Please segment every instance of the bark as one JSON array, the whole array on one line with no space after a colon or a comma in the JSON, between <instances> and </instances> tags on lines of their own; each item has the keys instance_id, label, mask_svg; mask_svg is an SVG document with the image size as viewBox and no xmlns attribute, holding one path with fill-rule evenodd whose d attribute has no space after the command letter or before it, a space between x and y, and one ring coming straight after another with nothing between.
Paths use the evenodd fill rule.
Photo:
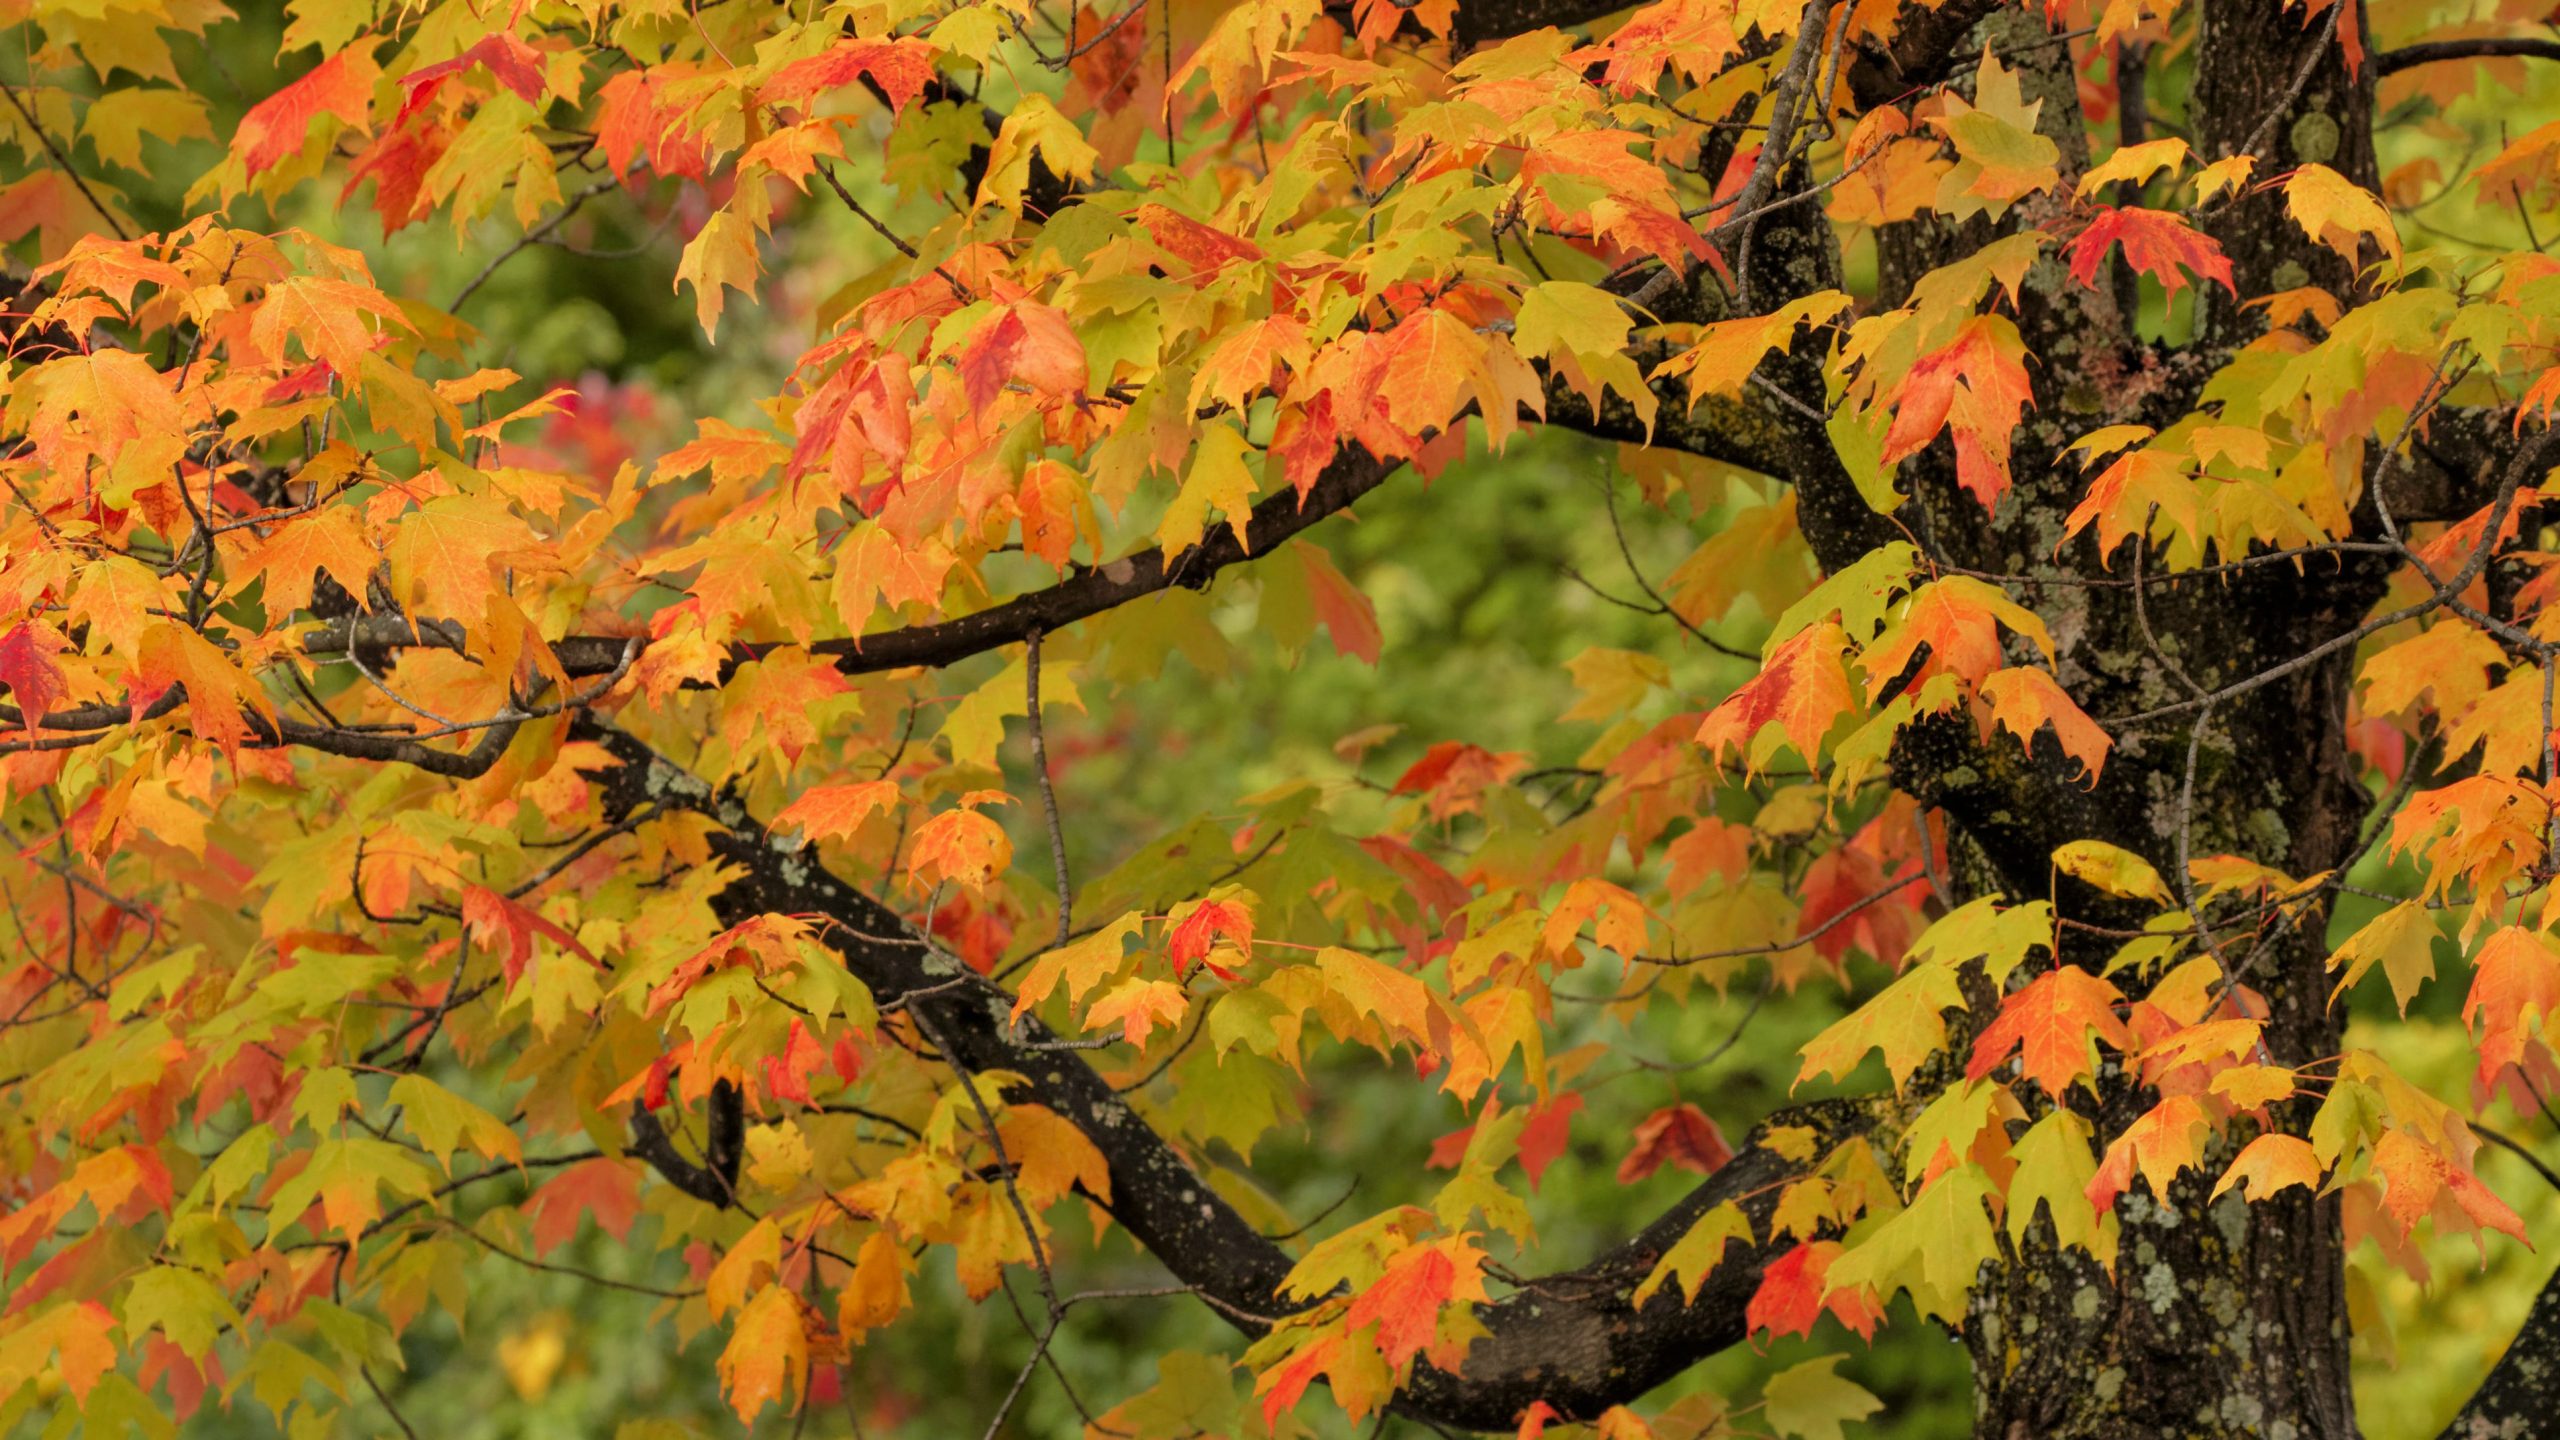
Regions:
<instances>
[{"instance_id":1,"label":"bark","mask_svg":"<svg viewBox=\"0 0 2560 1440\"><path fill-rule=\"evenodd\" d=\"M2442 1432L2441 1440L2547 1440L2560 1434L2560 1274L2555 1274L2540 1292L2518 1335L2464 1408Z\"/></svg>"}]
</instances>

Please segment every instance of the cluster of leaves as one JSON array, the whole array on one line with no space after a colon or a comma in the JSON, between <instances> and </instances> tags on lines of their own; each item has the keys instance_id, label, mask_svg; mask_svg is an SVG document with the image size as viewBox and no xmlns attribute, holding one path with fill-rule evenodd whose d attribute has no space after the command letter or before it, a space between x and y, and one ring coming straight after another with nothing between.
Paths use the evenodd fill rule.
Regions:
<instances>
[{"instance_id":1,"label":"cluster of leaves","mask_svg":"<svg viewBox=\"0 0 2560 1440\"><path fill-rule=\"evenodd\" d=\"M465 1310L464 1265L482 1251L539 1263L590 1227L682 1256L665 1312L679 1337L717 1330L723 1393L741 1418L830 1399L852 1347L911 1313L928 1263L980 1302L1036 1285L1035 1334L1120 1293L1062 1282L1117 1245L1111 1130L1141 1125L1189 1158L1242 1155L1298 1116L1318 1052L1370 1050L1469 1110L1433 1200L1350 1220L1287 1268L1240 1357L1168 1359L1161 1386L1093 1417L1105 1434L1287 1433L1315 1381L1354 1418L1464 1358L1536 1231L1529 1194L1566 1146L1605 1045L1551 1043L1578 971L1621 1019L1752 973L1787 991L1865 954L1895 977L1803 1052L1803 1076L1848 1079L1877 1052L1897 1094L1888 1123L1846 1139L1780 1124L1755 1142L1796 1167L1777 1193L1705 1208L1632 1293L1693 1300L1729 1249L1781 1244L1747 1303L1756 1332L1872 1331L1896 1297L1953 1322L1981 1266L2036 1223L2112 1267L2119 1197L2202 1167L2252 1200L2298 1185L2343 1194L2350 1235L2411 1258L2413 1230L2523 1232L2474 1173L2475 1132L2376 1052L2275 1058L2251 967L2346 882L2181 848L2173 873L2098 840L2056 850L2054 870L2122 903L2112 961L2066 964L2051 899L1951 896L1943 820L1890 785L1896 741L1949 718L2013 756L2053 746L2094 786L2128 726L2212 707L2266 677L2093 717L2036 610L1906 540L1816 580L1792 495L1749 507L1647 593L1682 628L1762 622L1757 676L1711 699L1643 652L1586 651L1568 719L1606 727L1567 776L1458 737L1368 777L1383 734L1345 736L1339 770L1268 789L1071 884L1041 723L1223 645L1204 587L1244 560L1271 635L1379 662L1377 614L1303 528L1411 463L1427 473L1568 408L1647 436L1749 397L1779 362L1818 372L1831 445L1870 505L1893 511L1901 466L1943 444L1963 493L1998 514L2034 395L2021 292L2138 279L2169 326L2236 281L2204 218L2259 192L2362 277L2351 302L2310 284L2245 298L2266 323L2215 361L2191 412L2070 437L2090 473L2052 538L2184 583L2338 551L2432 412L2458 398L2506 398L2520 433L2560 409L2560 265L2535 249L2405 248L2391 206L2335 170L2144 141L2070 175L2016 57L1989 50L1889 105L1859 106L1838 56L1893 41L1900 8L1665 0L1608 25L1458 40L1448 3L1023 4L288 6L287 80L234 116L171 224L145 231L106 175L217 126L169 52L220 7L35 3L9 18L33 59L0 130L28 165L0 194L0 235L36 261L8 316L0 622L13 957L0 972L8 1213L0 1219L0 1420L65 1395L97 1427L252 1400L298 1425L383 1391L421 1314ZM2477 768L2407 793L2386 834L2425 882L2337 949L2341 989L2379 967L2402 1007L2433 977L2440 914L2461 913L2479 1101L2557 1083L2550 556L2520 524L2543 476L2518 469L2473 516L2389 538L2402 590L2331 649L2369 642L2360 701L2375 758L2397 780L2410 734ZM832 208L880 239L884 261L822 302L775 392L660 456L587 469L525 439L578 399L496 366L452 307L387 294L358 236L257 222L312 191L398 231L513 225L524 249L603 197L690 206L670 275L710 338L755 325L776 234ZM1891 304L1832 288L1754 306L1746 250L1783 167L1853 234L1928 215L2007 227ZM1773 1376L1749 1425L1822 1438L1875 1405L1824 1358ZM2446 182L2530 224L2553 214L2554 124ZM2091 56L2194 34L2175 6L2067 3L2037 9ZM1730 1159L1713 1119L1673 1102L1636 1127L1619 1179ZM1610 1436L1718 1434L1736 1418L1704 1394L1650 1416L1521 1410L1521 1434L1573 1417ZM1000 1018L1041 1063L972 1068L927 1001L949 992ZM1710 464L1629 459L1662 506L1736 483ZM1121 1109L1071 1112L1040 1068L1096 1055ZM886 994L843 963L858 945L905 952L933 980ZM2148 1108L2104 1135L2073 1096L2128 1076ZM2493 557L2534 571L2501 618L2480 583ZM1221 1171L1218 1203L1289 1230L1249 1181ZM1663 323L1693 286L1726 303ZM1036 742L1008 777L1008 721ZM2316 1099L2306 1134L2269 1116Z\"/></svg>"}]
</instances>

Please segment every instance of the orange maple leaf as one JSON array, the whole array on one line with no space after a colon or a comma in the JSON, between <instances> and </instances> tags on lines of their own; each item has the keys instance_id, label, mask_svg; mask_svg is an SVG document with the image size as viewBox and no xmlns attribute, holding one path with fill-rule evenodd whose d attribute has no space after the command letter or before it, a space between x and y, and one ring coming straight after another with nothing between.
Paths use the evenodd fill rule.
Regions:
<instances>
[{"instance_id":1,"label":"orange maple leaf","mask_svg":"<svg viewBox=\"0 0 2560 1440\"><path fill-rule=\"evenodd\" d=\"M2095 787L2113 739L2091 719L2046 671L2029 665L1998 670L1984 679L1979 692L1989 706L1995 723L2015 734L2031 753L2035 732L2050 723L2063 752L2080 764L2091 786Z\"/></svg>"},{"instance_id":2,"label":"orange maple leaf","mask_svg":"<svg viewBox=\"0 0 2560 1440\"><path fill-rule=\"evenodd\" d=\"M772 829L796 829L812 840L851 837L872 814L889 810L900 801L898 783L886 779L844 785L811 787L772 818Z\"/></svg>"},{"instance_id":3,"label":"orange maple leaf","mask_svg":"<svg viewBox=\"0 0 2560 1440\"><path fill-rule=\"evenodd\" d=\"M329 115L359 129L368 123L373 90L380 73L368 46L359 42L334 53L310 71L251 108L239 122L232 145L250 178L272 167L301 149L314 122Z\"/></svg>"},{"instance_id":4,"label":"orange maple leaf","mask_svg":"<svg viewBox=\"0 0 2560 1440\"><path fill-rule=\"evenodd\" d=\"M2089 1202L2102 1215L2109 1211L2138 1170L2157 1197L2165 1197L2176 1173L2197 1163L2209 1123L2200 1101L2190 1094L2169 1096L2143 1115L2109 1145L2103 1160L2084 1189Z\"/></svg>"},{"instance_id":5,"label":"orange maple leaf","mask_svg":"<svg viewBox=\"0 0 2560 1440\"><path fill-rule=\"evenodd\" d=\"M910 881L921 892L949 882L972 893L984 890L1011 862L1012 842L997 822L973 809L958 809L936 815L917 830L911 849L908 870Z\"/></svg>"},{"instance_id":6,"label":"orange maple leaf","mask_svg":"<svg viewBox=\"0 0 2560 1440\"><path fill-rule=\"evenodd\" d=\"M1966 1072L1969 1080L1981 1080L2014 1051L2021 1051L2021 1072L2057 1100L2073 1081L2092 1075L2090 1038L2102 1038L2119 1050L2132 1049L2133 1037L2112 1008L2124 999L2114 984L2075 966L2059 966L2004 998L2000 1013L1979 1036Z\"/></svg>"},{"instance_id":7,"label":"orange maple leaf","mask_svg":"<svg viewBox=\"0 0 2560 1440\"><path fill-rule=\"evenodd\" d=\"M1747 768L1755 770L1763 757L1754 742L1765 727L1778 725L1791 745L1810 763L1818 756L1822 739L1852 700L1843 658L1847 637L1836 622L1825 621L1797 633L1768 658L1759 675L1721 702L1700 725L1695 741L1710 751L1720 766L1728 747L1747 747Z\"/></svg>"}]
</instances>

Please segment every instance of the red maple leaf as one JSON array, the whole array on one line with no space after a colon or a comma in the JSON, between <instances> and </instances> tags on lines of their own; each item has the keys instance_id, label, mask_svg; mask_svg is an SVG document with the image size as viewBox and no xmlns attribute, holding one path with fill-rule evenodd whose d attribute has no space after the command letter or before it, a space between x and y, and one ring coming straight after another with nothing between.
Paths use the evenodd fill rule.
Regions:
<instances>
[{"instance_id":1,"label":"red maple leaf","mask_svg":"<svg viewBox=\"0 0 2560 1440\"><path fill-rule=\"evenodd\" d=\"M636 162L645 160L653 174L703 180L708 172L708 148L702 138L683 127L694 107L683 84L690 68L680 61L645 71L625 70L615 74L598 92L599 105L595 126L597 141L617 179L627 181Z\"/></svg>"},{"instance_id":2,"label":"red maple leaf","mask_svg":"<svg viewBox=\"0 0 2560 1440\"><path fill-rule=\"evenodd\" d=\"M2031 395L2016 327L2003 317L1982 314L1967 322L1951 342L1914 363L1895 398L1896 408L1880 460L1891 466L1926 446L1943 429L1950 430L1958 461L1958 482L1990 510L2009 487L2009 440Z\"/></svg>"},{"instance_id":3,"label":"red maple leaf","mask_svg":"<svg viewBox=\"0 0 2560 1440\"><path fill-rule=\"evenodd\" d=\"M523 1206L532 1220L532 1236L537 1253L548 1253L575 1236L584 1220L592 1216L598 1225L617 1240L626 1238L640 1208L637 1166L626 1160L600 1158L569 1167L539 1188Z\"/></svg>"},{"instance_id":4,"label":"red maple leaf","mask_svg":"<svg viewBox=\"0 0 2560 1440\"><path fill-rule=\"evenodd\" d=\"M1519 1160L1535 1191L1543 1173L1569 1146L1571 1117L1582 1108L1583 1098L1579 1093L1565 1093L1533 1108L1523 1126L1518 1143Z\"/></svg>"},{"instance_id":5,"label":"red maple leaf","mask_svg":"<svg viewBox=\"0 0 2560 1440\"><path fill-rule=\"evenodd\" d=\"M279 163L302 147L314 121L327 114L354 126L365 126L369 115L375 68L362 45L335 52L312 70L250 109L241 119L233 142L251 178Z\"/></svg>"},{"instance_id":6,"label":"red maple leaf","mask_svg":"<svg viewBox=\"0 0 2560 1440\"><path fill-rule=\"evenodd\" d=\"M1202 284L1231 263L1247 263L1263 258L1263 252L1251 242L1186 217L1164 205L1151 203L1139 207L1132 218L1167 252L1186 263L1190 273L1179 278Z\"/></svg>"},{"instance_id":7,"label":"red maple leaf","mask_svg":"<svg viewBox=\"0 0 2560 1440\"><path fill-rule=\"evenodd\" d=\"M463 899L463 919L475 938L483 944L504 943L503 968L510 986L520 979L532 955L534 935L539 934L601 969L606 968L575 936L537 912L493 890L477 885L466 888Z\"/></svg>"},{"instance_id":8,"label":"red maple leaf","mask_svg":"<svg viewBox=\"0 0 2560 1440\"><path fill-rule=\"evenodd\" d=\"M1446 741L1435 744L1394 783L1395 794L1427 794L1429 811L1435 820L1476 810L1486 789L1504 783L1527 766L1527 756L1514 752L1494 753L1467 742Z\"/></svg>"},{"instance_id":9,"label":"red maple leaf","mask_svg":"<svg viewBox=\"0 0 2560 1440\"><path fill-rule=\"evenodd\" d=\"M2213 239L2195 230L2174 214L2141 208L2105 206L2070 245L2070 267L2073 277L2084 285L2094 285L2098 268L2110 246L2122 242L2126 261L2138 271L2156 277L2172 297L2187 283L2187 274L2218 282L2235 293L2232 265Z\"/></svg>"},{"instance_id":10,"label":"red maple leaf","mask_svg":"<svg viewBox=\"0 0 2560 1440\"><path fill-rule=\"evenodd\" d=\"M493 79L529 104L538 103L544 88L539 52L510 35L491 34L453 58L413 70L399 80L406 96L394 125L405 123L415 112L429 102L447 80L475 65L483 66Z\"/></svg>"},{"instance_id":11,"label":"red maple leaf","mask_svg":"<svg viewBox=\"0 0 2560 1440\"><path fill-rule=\"evenodd\" d=\"M777 1098L792 1100L805 1106L814 1103L808 1077L828 1060L827 1053L809 1033L801 1022L796 1019L791 1023L783 1054L762 1056L761 1067L768 1093Z\"/></svg>"},{"instance_id":12,"label":"red maple leaf","mask_svg":"<svg viewBox=\"0 0 2560 1440\"><path fill-rule=\"evenodd\" d=\"M1684 1103L1659 1110L1634 1127L1634 1147L1620 1165L1616 1177L1619 1185L1633 1184L1650 1176L1667 1162L1703 1174L1710 1174L1732 1158L1732 1149L1710 1117L1693 1104Z\"/></svg>"},{"instance_id":13,"label":"red maple leaf","mask_svg":"<svg viewBox=\"0 0 2560 1440\"><path fill-rule=\"evenodd\" d=\"M1455 1264L1443 1249L1433 1244L1399 1258L1378 1281L1355 1298L1346 1317L1346 1326L1355 1331L1376 1322L1378 1349L1390 1366L1401 1367L1435 1338L1441 1306L1447 1301L1458 1278Z\"/></svg>"},{"instance_id":14,"label":"red maple leaf","mask_svg":"<svg viewBox=\"0 0 2560 1440\"><path fill-rule=\"evenodd\" d=\"M0 640L0 683L6 683L20 712L22 724L32 738L41 717L53 709L65 691L65 678L52 656L63 647L59 637L33 623L21 623Z\"/></svg>"},{"instance_id":15,"label":"red maple leaf","mask_svg":"<svg viewBox=\"0 0 2560 1440\"><path fill-rule=\"evenodd\" d=\"M762 98L771 103L798 103L854 83L859 78L868 77L895 111L901 111L932 79L935 47L923 38L905 37L893 40L846 39L827 51L783 66L763 87Z\"/></svg>"},{"instance_id":16,"label":"red maple leaf","mask_svg":"<svg viewBox=\"0 0 2560 1440\"><path fill-rule=\"evenodd\" d=\"M1253 918L1250 909L1233 901L1214 900L1202 902L1169 932L1168 951L1179 978L1193 961L1203 962L1222 980L1235 980L1235 972L1208 959L1218 939L1224 937L1241 954L1249 955L1253 937Z\"/></svg>"}]
</instances>

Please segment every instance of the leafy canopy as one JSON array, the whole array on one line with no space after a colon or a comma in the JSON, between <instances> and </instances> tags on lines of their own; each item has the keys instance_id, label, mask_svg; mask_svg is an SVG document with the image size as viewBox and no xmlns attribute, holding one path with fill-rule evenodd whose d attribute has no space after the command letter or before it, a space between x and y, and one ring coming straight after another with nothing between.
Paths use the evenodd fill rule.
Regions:
<instances>
[{"instance_id":1,"label":"leafy canopy","mask_svg":"<svg viewBox=\"0 0 2560 1440\"><path fill-rule=\"evenodd\" d=\"M831 1403L855 1349L941 1303L1015 1301L1040 1348L1112 1287L1071 1288L1136 1241L1253 1338L1231 1355L1170 1354L1155 1387L1097 1405L1097 1434L1293 1433L1326 1402L1356 1418L1451 1377L1514 1292L1542 1178L1579 1140L1609 1149L1621 1184L1742 1165L1710 1111L1673 1095L1603 1137L1585 1103L1623 1073L1605 1031L1725 990L1845 982L1854 955L1894 971L1801 1050L1802 1077L1890 1079L1873 1124L1763 1128L1772 1183L1707 1207L1619 1287L1635 1309L1699 1303L1718 1267L1748 1259L1753 1330L1874 1329L1898 1297L1943 1320L2031 1225L2113 1266L2119 1197L2200 1171L2219 1192L2344 1191L2350 1232L2405 1260L2414 1230L2523 1232L2474 1171L2475 1132L2381 1053L2270 1054L2251 937L2323 921L2342 874L2287 875L2266 856L2062 845L2048 895L1953 893L1944 818L1893 783L1896 737L1950 718L2003 758L2099 786L2133 726L2221 696L2090 697L2037 608L1901 539L1816 576L1797 499L1690 437L1793 377L1860 503L1886 514L1933 456L1979 516L2022 504L2022 435L2086 468L2043 542L2092 557L2091 585L2334 550L2437 406L2493 396L2536 436L2560 398L2560 265L2535 247L2405 240L2399 214L2442 185L2504 232L2552 220L2554 124L2465 169L2449 118L2372 190L2338 169L2110 136L2117 78L2055 90L2052 65L2196 39L2188 8L2065 1L2014 19L2051 30L1865 99L1839 57L1889 52L1916 9L1688 0L1473 28L1450 3L877 4L292 4L270 55L216 5L26 3L5 13L30 69L0 127L22 164L0 194L0 235L32 268L7 316L0 594L11 957L0 965L1 1225L0 1418L66 1400L94 1426L258 1405L296 1427L392 1398L422 1316L465 1313L482 1254L539 1264L604 1234L675 1337L713 1336L721 1395L740 1418ZM1239 605L1274 645L1397 664L1363 586L1303 532L1413 466L1428 476L1547 422L1623 441L1651 523L1705 532L1642 602L1687 649L1581 651L1562 721L1600 727L1571 767L1541 768L1494 736L1349 734L1329 759L1071 874L1050 778L1076 764L1046 732L1169 674L1223 673ZM2416 787L2378 837L2418 884L2336 948L2341 991L2380 968L2397 1005L2460 986L2478 1099L2555 1082L2548 554L2500 619L2478 583L2544 480L2526 465L2458 523L2391 530L2401 587L2359 627L2361 743L2394 780L2414 735L2475 767ZM594 394L505 365L515 340L468 318L498 270L616 206L669 235L656 270L741 398L666 393L674 443L635 456ZM1418 1202L1341 1216L1311 1242L1244 1170L1355 1050L1467 1111ZM2138 422L2121 394L2058 407L2019 324L2039 296L2123 292L2163 345L2246 302L2252 331L2211 353L2193 406ZM2353 280L2244 293L2215 225L2261 198ZM1828 1440L1878 1404L1822 1357L1768 1377L1753 1425ZM1856 261L1836 283L1772 296L1750 251L1782 194ZM1494 1424L1690 1436L1721 1423L1705 1395L1656 1410L1506 1404ZM1877 232L1929 215L1990 237L1887 296L1872 281ZM382 278L422 233L463 246L466 283L422 297ZM2415 68L2385 91L2451 114L2504 62ZM2064 942L2063 883L2108 902L2112 959ZM2104 1131L2073 1100L2130 1075L2143 1103ZM2415 33L2430 7L2381 3L2330 30ZM1253 1243L1174 1249L1193 1209ZM809 236L865 263L816 288ZM247 101L212 81L215 53L250 61Z\"/></svg>"}]
</instances>

